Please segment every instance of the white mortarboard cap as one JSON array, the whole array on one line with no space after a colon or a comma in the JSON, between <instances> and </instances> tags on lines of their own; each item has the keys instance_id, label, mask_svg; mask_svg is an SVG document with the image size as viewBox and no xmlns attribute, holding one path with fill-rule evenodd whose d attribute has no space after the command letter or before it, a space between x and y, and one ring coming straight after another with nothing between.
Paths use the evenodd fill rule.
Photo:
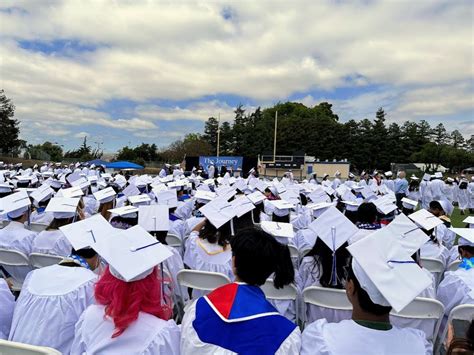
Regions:
<instances>
[{"instance_id":1,"label":"white mortarboard cap","mask_svg":"<svg viewBox=\"0 0 474 355\"><path fill-rule=\"evenodd\" d=\"M437 178L442 178L443 176L442 172L435 172L434 176Z\"/></svg>"},{"instance_id":2,"label":"white mortarboard cap","mask_svg":"<svg viewBox=\"0 0 474 355\"><path fill-rule=\"evenodd\" d=\"M364 187L361 191L361 193L365 199L370 199L375 197L376 196L375 194L369 186L364 186Z\"/></svg>"},{"instance_id":3,"label":"white mortarboard cap","mask_svg":"<svg viewBox=\"0 0 474 355\"><path fill-rule=\"evenodd\" d=\"M139 206L138 221L138 225L142 226L145 230L150 231L169 231L169 210L168 206L160 205L151 205L149 206Z\"/></svg>"},{"instance_id":4,"label":"white mortarboard cap","mask_svg":"<svg viewBox=\"0 0 474 355\"><path fill-rule=\"evenodd\" d=\"M102 173L101 176L102 178L107 179L111 179L112 177L110 173Z\"/></svg>"},{"instance_id":5,"label":"white mortarboard cap","mask_svg":"<svg viewBox=\"0 0 474 355\"><path fill-rule=\"evenodd\" d=\"M276 189L278 194L284 193L286 190L286 186L282 183L276 178L274 178L273 181L273 185Z\"/></svg>"},{"instance_id":6,"label":"white mortarboard cap","mask_svg":"<svg viewBox=\"0 0 474 355\"><path fill-rule=\"evenodd\" d=\"M142 227L138 225L125 230L116 230L116 233L110 234L104 234L97 237L97 241L94 248L98 254L107 261L110 267L110 271L115 277L127 282L140 280L151 274L155 266L172 256L172 252L165 246L159 242Z\"/></svg>"},{"instance_id":7,"label":"white mortarboard cap","mask_svg":"<svg viewBox=\"0 0 474 355\"><path fill-rule=\"evenodd\" d=\"M390 195L384 195L384 196L371 200L380 212L386 215L392 212L397 209L397 207L393 202L389 196Z\"/></svg>"},{"instance_id":8,"label":"white mortarboard cap","mask_svg":"<svg viewBox=\"0 0 474 355\"><path fill-rule=\"evenodd\" d=\"M101 203L106 203L112 201L116 195L116 194L115 190L111 187L108 187L106 188L93 193L95 199Z\"/></svg>"},{"instance_id":9,"label":"white mortarboard cap","mask_svg":"<svg viewBox=\"0 0 474 355\"><path fill-rule=\"evenodd\" d=\"M255 188L262 192L264 192L271 184L269 182L262 180L258 180L258 181L255 186Z\"/></svg>"},{"instance_id":10,"label":"white mortarboard cap","mask_svg":"<svg viewBox=\"0 0 474 355\"><path fill-rule=\"evenodd\" d=\"M255 206L250 199L246 196L243 196L243 195L236 198L232 201L230 202L235 210L236 216L240 218L240 217L256 208L255 207Z\"/></svg>"},{"instance_id":11,"label":"white mortarboard cap","mask_svg":"<svg viewBox=\"0 0 474 355\"><path fill-rule=\"evenodd\" d=\"M463 223L474 224L474 216L469 216L463 220Z\"/></svg>"},{"instance_id":12,"label":"white mortarboard cap","mask_svg":"<svg viewBox=\"0 0 474 355\"><path fill-rule=\"evenodd\" d=\"M425 234L422 230L405 215L402 213L395 217L395 219L386 227L381 229L379 233L384 234L380 237L384 238L386 234L391 234L394 238L398 240L404 249L411 255L415 253L425 243L429 240L429 236Z\"/></svg>"},{"instance_id":13,"label":"white mortarboard cap","mask_svg":"<svg viewBox=\"0 0 474 355\"><path fill-rule=\"evenodd\" d=\"M448 177L447 180L449 182L454 182L454 179L450 177Z\"/></svg>"},{"instance_id":14,"label":"white mortarboard cap","mask_svg":"<svg viewBox=\"0 0 474 355\"><path fill-rule=\"evenodd\" d=\"M216 228L220 228L223 225L231 220L235 215L235 211L232 204L226 200L222 198L217 198L200 208L199 210Z\"/></svg>"},{"instance_id":15,"label":"white mortarboard cap","mask_svg":"<svg viewBox=\"0 0 474 355\"><path fill-rule=\"evenodd\" d=\"M266 196L260 192L259 191L255 191L255 192L248 194L247 196L251 202L255 205L260 203L266 199Z\"/></svg>"},{"instance_id":16,"label":"white mortarboard cap","mask_svg":"<svg viewBox=\"0 0 474 355\"><path fill-rule=\"evenodd\" d=\"M168 175L162 178L159 178L159 181L163 183L165 183L173 181L173 177L172 175Z\"/></svg>"},{"instance_id":17,"label":"white mortarboard cap","mask_svg":"<svg viewBox=\"0 0 474 355\"><path fill-rule=\"evenodd\" d=\"M201 200L210 201L216 198L216 194L214 192L210 191L197 190L194 196L196 199Z\"/></svg>"},{"instance_id":18,"label":"white mortarboard cap","mask_svg":"<svg viewBox=\"0 0 474 355\"><path fill-rule=\"evenodd\" d=\"M312 202L317 203L330 201L330 197L327 194L322 188L319 188L309 194L308 196Z\"/></svg>"},{"instance_id":19,"label":"white mortarboard cap","mask_svg":"<svg viewBox=\"0 0 474 355\"><path fill-rule=\"evenodd\" d=\"M299 197L299 193L294 190L292 190L288 189L288 190L281 194L280 195L281 199L289 202L294 205L297 205L300 201Z\"/></svg>"},{"instance_id":20,"label":"white mortarboard cap","mask_svg":"<svg viewBox=\"0 0 474 355\"><path fill-rule=\"evenodd\" d=\"M418 201L412 200L406 197L404 197L400 200L403 202L413 206L415 209L418 204Z\"/></svg>"},{"instance_id":21,"label":"white mortarboard cap","mask_svg":"<svg viewBox=\"0 0 474 355\"><path fill-rule=\"evenodd\" d=\"M361 286L368 294L371 300L376 304L384 306L391 306L398 312L402 310L406 306L425 289L432 284L432 280L411 257L410 255L395 238L385 238L379 235L375 232L353 244L347 248L353 257L352 268L357 279Z\"/></svg>"},{"instance_id":22,"label":"white mortarboard cap","mask_svg":"<svg viewBox=\"0 0 474 355\"><path fill-rule=\"evenodd\" d=\"M165 205L169 207L167 208L174 208L178 206L177 194L177 190L172 189L170 190L161 191L155 194L156 197L159 205Z\"/></svg>"},{"instance_id":23,"label":"white mortarboard cap","mask_svg":"<svg viewBox=\"0 0 474 355\"><path fill-rule=\"evenodd\" d=\"M89 180L84 177L80 177L80 178L71 182L70 181L71 186L75 187L79 187L82 189L87 188L91 184Z\"/></svg>"},{"instance_id":24,"label":"white mortarboard cap","mask_svg":"<svg viewBox=\"0 0 474 355\"><path fill-rule=\"evenodd\" d=\"M49 198L54 194L54 190L48 185L44 184L41 186L29 195L35 200L35 201L40 202Z\"/></svg>"},{"instance_id":25,"label":"white mortarboard cap","mask_svg":"<svg viewBox=\"0 0 474 355\"><path fill-rule=\"evenodd\" d=\"M335 192L335 190L330 186L323 186L323 190L329 195L333 195Z\"/></svg>"},{"instance_id":26,"label":"white mortarboard cap","mask_svg":"<svg viewBox=\"0 0 474 355\"><path fill-rule=\"evenodd\" d=\"M393 176L393 175L392 171L387 171L383 174L387 177L389 177Z\"/></svg>"},{"instance_id":27,"label":"white mortarboard cap","mask_svg":"<svg viewBox=\"0 0 474 355\"><path fill-rule=\"evenodd\" d=\"M132 184L128 185L122 192L125 196L129 197L130 196L139 195L140 193L140 192L136 186Z\"/></svg>"},{"instance_id":28,"label":"white mortarboard cap","mask_svg":"<svg viewBox=\"0 0 474 355\"><path fill-rule=\"evenodd\" d=\"M441 206L446 215L450 216L452 213L454 209L454 207L452 204L452 203L447 200L437 200L437 201Z\"/></svg>"},{"instance_id":29,"label":"white mortarboard cap","mask_svg":"<svg viewBox=\"0 0 474 355\"><path fill-rule=\"evenodd\" d=\"M127 218L128 217L137 217L131 215L134 214L138 212L139 210L137 207L133 206L125 206L117 208L107 210L113 214L116 214L123 217Z\"/></svg>"},{"instance_id":30,"label":"white mortarboard cap","mask_svg":"<svg viewBox=\"0 0 474 355\"><path fill-rule=\"evenodd\" d=\"M261 224L261 228L266 232L272 235L272 236L279 237L292 238L294 237L294 233L292 224L290 223L275 222L269 221L262 221Z\"/></svg>"},{"instance_id":31,"label":"white mortarboard cap","mask_svg":"<svg viewBox=\"0 0 474 355\"><path fill-rule=\"evenodd\" d=\"M203 181L203 184L210 185L214 185L215 183L214 179L207 179Z\"/></svg>"},{"instance_id":32,"label":"white mortarboard cap","mask_svg":"<svg viewBox=\"0 0 474 355\"><path fill-rule=\"evenodd\" d=\"M453 232L460 236L459 240L458 241L458 245L462 246L463 245L467 245L474 246L474 228L458 228L450 227L449 229Z\"/></svg>"},{"instance_id":33,"label":"white mortarboard cap","mask_svg":"<svg viewBox=\"0 0 474 355\"><path fill-rule=\"evenodd\" d=\"M417 176L413 175L409 178L412 180L419 180L419 178Z\"/></svg>"},{"instance_id":34,"label":"white mortarboard cap","mask_svg":"<svg viewBox=\"0 0 474 355\"><path fill-rule=\"evenodd\" d=\"M87 175L87 180L91 183L97 183L98 179L98 176L96 175L89 175L88 177Z\"/></svg>"},{"instance_id":35,"label":"white mortarboard cap","mask_svg":"<svg viewBox=\"0 0 474 355\"><path fill-rule=\"evenodd\" d=\"M279 199L281 200L271 200L267 202L269 203L277 209L282 210L286 210L293 209L295 206L291 203L285 200Z\"/></svg>"},{"instance_id":36,"label":"white mortarboard cap","mask_svg":"<svg viewBox=\"0 0 474 355\"><path fill-rule=\"evenodd\" d=\"M334 251L341 247L344 243L356 233L357 233L358 229L348 218L335 207L330 207L307 227L314 232L330 249Z\"/></svg>"},{"instance_id":37,"label":"white mortarboard cap","mask_svg":"<svg viewBox=\"0 0 474 355\"><path fill-rule=\"evenodd\" d=\"M427 173L425 173L422 178L424 181L430 181L431 177L431 175Z\"/></svg>"},{"instance_id":38,"label":"white mortarboard cap","mask_svg":"<svg viewBox=\"0 0 474 355\"><path fill-rule=\"evenodd\" d=\"M44 212L53 212L54 218L62 219L67 218L71 218L75 216L80 199L80 198L55 197L50 200Z\"/></svg>"},{"instance_id":39,"label":"white mortarboard cap","mask_svg":"<svg viewBox=\"0 0 474 355\"><path fill-rule=\"evenodd\" d=\"M409 215L408 217L418 225L425 229L426 230L430 230L434 228L439 225L443 224L443 221L432 214L428 211L424 209L421 209Z\"/></svg>"},{"instance_id":40,"label":"white mortarboard cap","mask_svg":"<svg viewBox=\"0 0 474 355\"><path fill-rule=\"evenodd\" d=\"M0 206L1 214L7 213L10 218L17 218L26 212L31 204L31 202L27 192L25 191L20 191L0 199Z\"/></svg>"},{"instance_id":41,"label":"white mortarboard cap","mask_svg":"<svg viewBox=\"0 0 474 355\"><path fill-rule=\"evenodd\" d=\"M96 215L80 221L63 226L59 228L69 241L75 250L91 247L95 244L97 237L103 234L112 234L116 231L105 218L100 214L96 214Z\"/></svg>"},{"instance_id":42,"label":"white mortarboard cap","mask_svg":"<svg viewBox=\"0 0 474 355\"><path fill-rule=\"evenodd\" d=\"M135 204L145 204L150 202L151 201L150 197L146 194L142 194L140 195L128 196L128 199L130 203Z\"/></svg>"},{"instance_id":43,"label":"white mortarboard cap","mask_svg":"<svg viewBox=\"0 0 474 355\"><path fill-rule=\"evenodd\" d=\"M56 196L58 197L62 197L71 198L83 196L83 192L80 186L75 186L77 187L72 187L65 189L63 189L59 190Z\"/></svg>"},{"instance_id":44,"label":"white mortarboard cap","mask_svg":"<svg viewBox=\"0 0 474 355\"><path fill-rule=\"evenodd\" d=\"M329 202L322 202L318 203L311 203L306 205L306 208L311 210L314 211L324 209L326 209L332 206L334 206L333 203Z\"/></svg>"}]
</instances>

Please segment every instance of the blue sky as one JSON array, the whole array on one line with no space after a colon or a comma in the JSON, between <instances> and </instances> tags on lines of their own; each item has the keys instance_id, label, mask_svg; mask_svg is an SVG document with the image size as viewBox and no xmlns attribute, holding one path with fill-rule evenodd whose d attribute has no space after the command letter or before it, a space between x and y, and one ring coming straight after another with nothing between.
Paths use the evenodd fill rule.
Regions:
<instances>
[{"instance_id":1,"label":"blue sky","mask_svg":"<svg viewBox=\"0 0 474 355\"><path fill-rule=\"evenodd\" d=\"M41 143L46 140L57 142L68 150L77 147L85 135L93 145L99 145L111 153L126 145L134 146L143 142L165 146L189 133L202 132L205 120L220 113L222 120L232 120L234 107L241 103L249 110L288 100L314 105L322 101L330 101L341 120L373 118L378 107L383 106L390 122L425 119L433 125L442 122L450 129L458 129L467 137L474 133L472 23L473 9L469 1L320 1L304 0L288 2L262 1L189 1L185 2L62 0L20 1L6 0L0 3L0 86L17 106L16 117L21 121L21 136L30 143Z\"/></svg>"}]
</instances>

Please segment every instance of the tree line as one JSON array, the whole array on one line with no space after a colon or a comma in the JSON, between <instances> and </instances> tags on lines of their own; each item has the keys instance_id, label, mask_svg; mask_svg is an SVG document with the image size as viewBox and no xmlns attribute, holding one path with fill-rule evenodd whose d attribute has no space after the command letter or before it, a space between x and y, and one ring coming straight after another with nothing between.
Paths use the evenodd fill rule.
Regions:
<instances>
[{"instance_id":1,"label":"tree line","mask_svg":"<svg viewBox=\"0 0 474 355\"><path fill-rule=\"evenodd\" d=\"M229 155L253 157L260 155L273 155L275 116L278 110L277 141L277 155L309 155L321 160L346 159L351 163L353 169L389 169L391 163L407 163L414 162L425 163L435 170L439 164L456 171L474 165L474 139L472 135L467 141L458 130L448 131L442 123L432 127L425 119L418 122L406 121L400 124L394 122L387 124L387 116L382 107L377 111L373 119L365 118L358 121L352 119L346 122L340 122L339 117L332 109L332 105L326 101L312 107L308 107L301 103L285 102L263 109L259 107L249 113L241 104L236 107L233 122L219 122L217 118L211 117L205 122L203 133L189 134L161 149L155 144L143 143L135 147L124 146L118 152L114 160L129 160L143 165L152 162L181 162L186 156L213 155L217 153L218 130L220 138L220 155ZM100 158L104 152L88 145L86 136L79 148L65 152L60 145L50 142L32 145L18 138L19 134L19 122L14 117L15 106L0 89L0 152L4 155L19 156L22 152L25 158L51 161L60 161L65 158L85 161Z\"/></svg>"}]
</instances>

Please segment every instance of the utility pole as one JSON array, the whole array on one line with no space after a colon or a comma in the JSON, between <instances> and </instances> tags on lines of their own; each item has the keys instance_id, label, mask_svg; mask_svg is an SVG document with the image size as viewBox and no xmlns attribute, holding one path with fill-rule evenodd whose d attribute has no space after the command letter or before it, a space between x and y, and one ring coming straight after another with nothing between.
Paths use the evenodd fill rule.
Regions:
<instances>
[{"instance_id":1,"label":"utility pole","mask_svg":"<svg viewBox=\"0 0 474 355\"><path fill-rule=\"evenodd\" d=\"M219 157L220 143L220 112L218 115L218 119L217 136L217 157Z\"/></svg>"},{"instance_id":2,"label":"utility pole","mask_svg":"<svg viewBox=\"0 0 474 355\"><path fill-rule=\"evenodd\" d=\"M278 111L276 111L275 114L275 119L274 136L274 149L273 154L274 160L273 158L274 164L276 161L276 153L277 135L277 125L278 115Z\"/></svg>"}]
</instances>

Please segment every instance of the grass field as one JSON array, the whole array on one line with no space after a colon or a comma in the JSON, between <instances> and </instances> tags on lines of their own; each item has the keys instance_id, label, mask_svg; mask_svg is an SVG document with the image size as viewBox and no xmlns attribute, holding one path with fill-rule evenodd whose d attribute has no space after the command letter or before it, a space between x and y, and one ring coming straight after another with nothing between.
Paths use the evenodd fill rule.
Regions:
<instances>
[{"instance_id":1,"label":"grass field","mask_svg":"<svg viewBox=\"0 0 474 355\"><path fill-rule=\"evenodd\" d=\"M466 227L465 223L462 222L465 218L474 214L469 214L469 211L467 210L465 211L465 215L461 215L460 212L460 211L456 206L455 208L450 218L451 218L451 222L453 227L459 227L461 228Z\"/></svg>"}]
</instances>

